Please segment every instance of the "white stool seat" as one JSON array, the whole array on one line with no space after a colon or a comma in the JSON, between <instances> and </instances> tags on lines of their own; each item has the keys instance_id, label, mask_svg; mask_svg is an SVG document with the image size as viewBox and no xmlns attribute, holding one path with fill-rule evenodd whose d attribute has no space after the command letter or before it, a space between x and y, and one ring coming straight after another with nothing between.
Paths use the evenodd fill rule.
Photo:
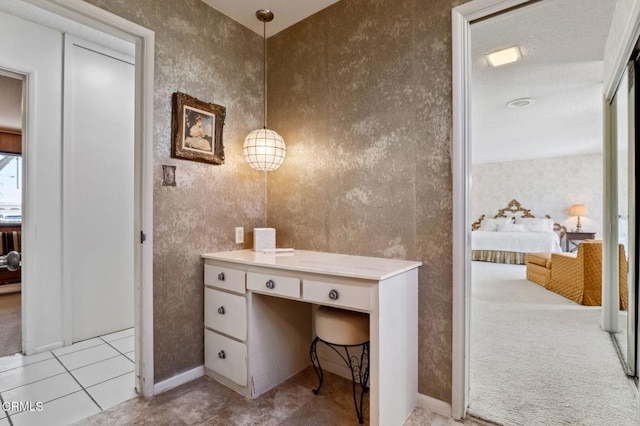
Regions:
<instances>
[{"instance_id":1,"label":"white stool seat","mask_svg":"<svg viewBox=\"0 0 640 426\"><path fill-rule=\"evenodd\" d=\"M322 306L316 311L315 320L315 330L318 337L326 342L338 345L360 345L369 341L369 315L352 311L324 306Z\"/></svg>"}]
</instances>

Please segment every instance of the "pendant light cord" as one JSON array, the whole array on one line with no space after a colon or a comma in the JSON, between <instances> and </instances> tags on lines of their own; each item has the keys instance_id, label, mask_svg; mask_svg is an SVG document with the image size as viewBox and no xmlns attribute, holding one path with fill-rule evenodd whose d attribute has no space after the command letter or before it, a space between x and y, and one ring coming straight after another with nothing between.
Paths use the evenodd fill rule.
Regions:
<instances>
[{"instance_id":1,"label":"pendant light cord","mask_svg":"<svg viewBox=\"0 0 640 426\"><path fill-rule=\"evenodd\" d=\"M264 56L263 71L263 76L264 82L263 80L264 93L264 114L263 118L264 128L265 130L267 127L267 50L266 27L266 21L263 21L263 38L264 42L263 51Z\"/></svg>"}]
</instances>

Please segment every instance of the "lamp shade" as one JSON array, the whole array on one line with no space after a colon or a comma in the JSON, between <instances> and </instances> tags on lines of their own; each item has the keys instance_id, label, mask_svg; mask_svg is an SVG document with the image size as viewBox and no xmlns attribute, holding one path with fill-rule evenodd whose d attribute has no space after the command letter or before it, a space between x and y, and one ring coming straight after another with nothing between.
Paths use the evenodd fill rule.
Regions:
<instances>
[{"instance_id":1,"label":"lamp shade","mask_svg":"<svg viewBox=\"0 0 640 426\"><path fill-rule=\"evenodd\" d=\"M570 211L570 216L586 216L588 215L588 211L585 204L576 204L571 206Z\"/></svg>"},{"instance_id":2,"label":"lamp shade","mask_svg":"<svg viewBox=\"0 0 640 426\"><path fill-rule=\"evenodd\" d=\"M243 155L246 162L254 169L262 171L269 171L276 170L283 162L286 155L286 146L283 139L277 132L267 129L257 129L248 134L244 141L243 150Z\"/></svg>"}]
</instances>

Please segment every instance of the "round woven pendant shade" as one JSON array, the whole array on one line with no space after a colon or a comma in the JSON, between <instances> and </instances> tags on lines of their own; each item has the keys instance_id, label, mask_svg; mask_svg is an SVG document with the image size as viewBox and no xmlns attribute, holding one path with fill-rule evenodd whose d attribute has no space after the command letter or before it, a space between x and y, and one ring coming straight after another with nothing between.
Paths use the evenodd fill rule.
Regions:
<instances>
[{"instance_id":1,"label":"round woven pendant shade","mask_svg":"<svg viewBox=\"0 0 640 426\"><path fill-rule=\"evenodd\" d=\"M248 134L244 141L243 150L243 155L246 162L254 169L262 171L269 171L276 170L283 162L286 155L286 146L283 139L277 132L267 129L257 129Z\"/></svg>"}]
</instances>

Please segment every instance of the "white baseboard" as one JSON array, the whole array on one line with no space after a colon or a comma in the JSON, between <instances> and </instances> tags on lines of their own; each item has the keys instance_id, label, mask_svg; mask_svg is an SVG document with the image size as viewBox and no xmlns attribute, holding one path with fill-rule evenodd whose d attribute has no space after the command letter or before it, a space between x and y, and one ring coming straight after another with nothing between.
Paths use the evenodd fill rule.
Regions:
<instances>
[{"instance_id":1,"label":"white baseboard","mask_svg":"<svg viewBox=\"0 0 640 426\"><path fill-rule=\"evenodd\" d=\"M55 342L53 343L35 348L33 353L28 353L25 355L31 355L43 352L50 351L60 348L64 346L63 342Z\"/></svg>"},{"instance_id":2,"label":"white baseboard","mask_svg":"<svg viewBox=\"0 0 640 426\"><path fill-rule=\"evenodd\" d=\"M154 395L156 395L181 385L198 378L205 374L205 370L203 365L201 365L192 369L176 375L162 381L154 384Z\"/></svg>"},{"instance_id":3,"label":"white baseboard","mask_svg":"<svg viewBox=\"0 0 640 426\"><path fill-rule=\"evenodd\" d=\"M423 394L418 393L417 406L448 417L451 417L452 413L451 404Z\"/></svg>"}]
</instances>

